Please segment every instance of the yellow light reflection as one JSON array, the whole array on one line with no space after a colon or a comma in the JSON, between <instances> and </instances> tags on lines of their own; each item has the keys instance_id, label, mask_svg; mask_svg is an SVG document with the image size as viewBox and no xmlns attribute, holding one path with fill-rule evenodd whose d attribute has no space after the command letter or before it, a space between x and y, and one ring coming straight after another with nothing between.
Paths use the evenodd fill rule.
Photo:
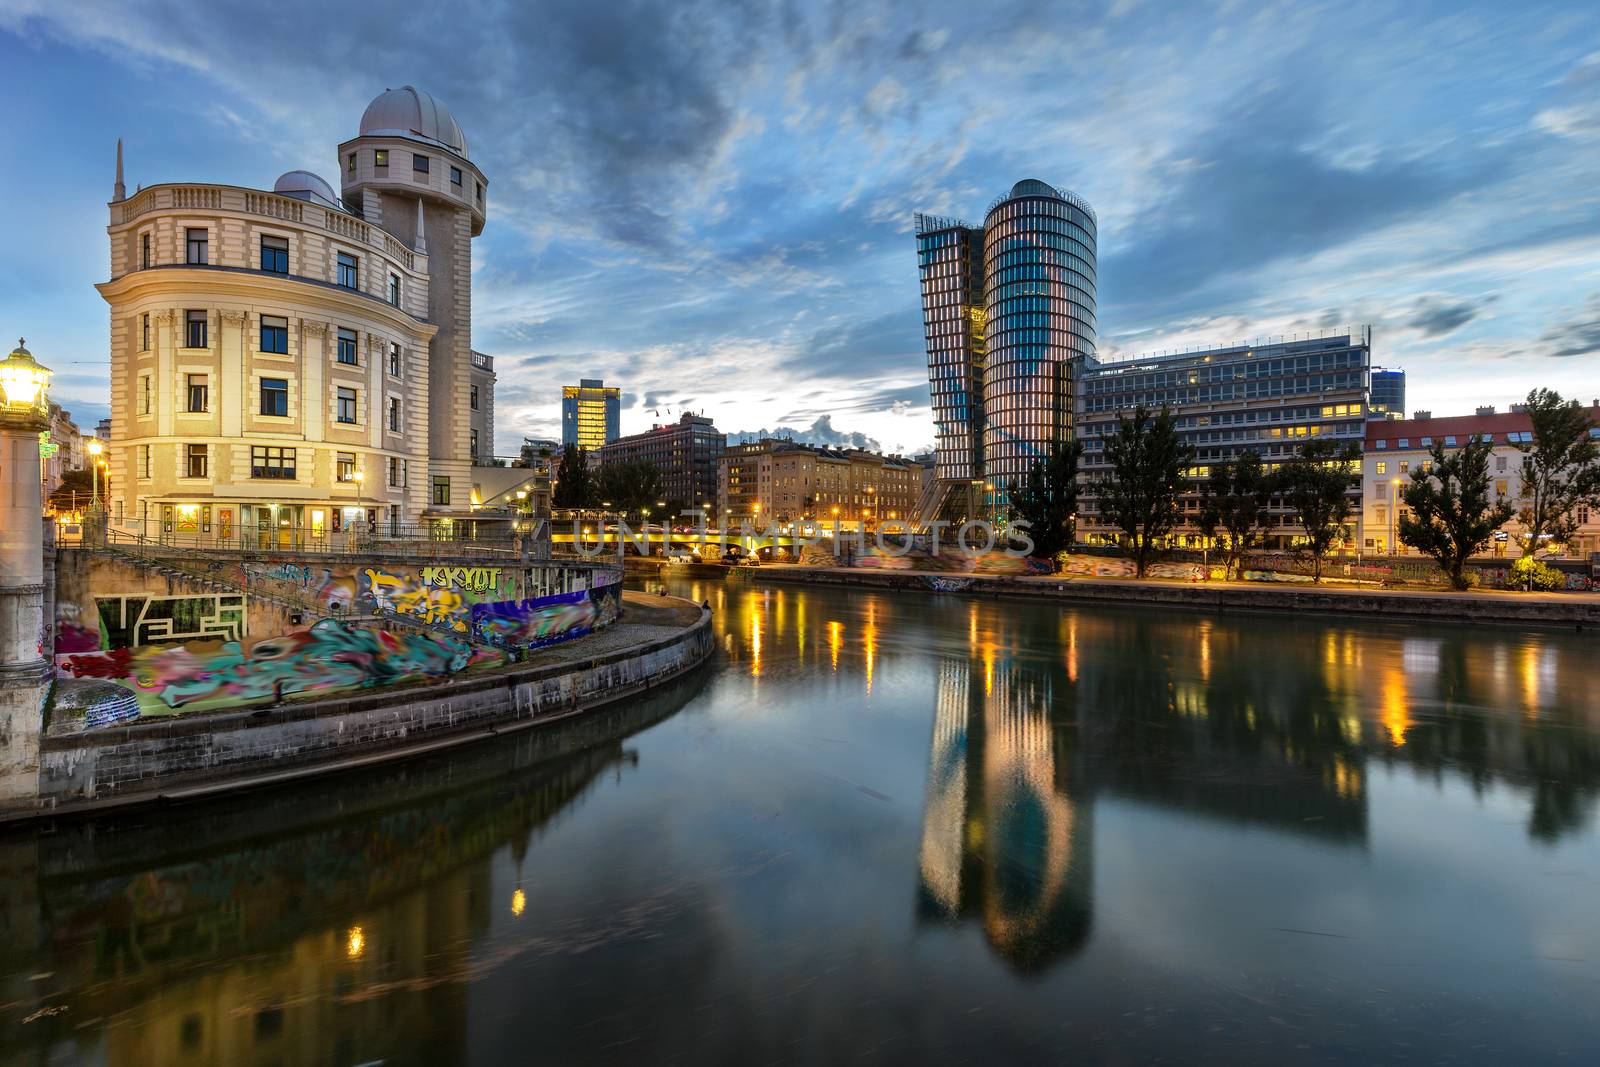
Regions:
<instances>
[{"instance_id":1,"label":"yellow light reflection","mask_svg":"<svg viewBox=\"0 0 1600 1067\"><path fill-rule=\"evenodd\" d=\"M827 625L832 670L837 672L839 655L842 642L842 623L835 621L830 621Z\"/></svg>"},{"instance_id":2,"label":"yellow light reflection","mask_svg":"<svg viewBox=\"0 0 1600 1067\"><path fill-rule=\"evenodd\" d=\"M1203 619L1200 624L1199 631L1199 660L1202 680L1208 683L1211 675L1211 623L1209 619Z\"/></svg>"},{"instance_id":3,"label":"yellow light reflection","mask_svg":"<svg viewBox=\"0 0 1600 1067\"><path fill-rule=\"evenodd\" d=\"M869 695L872 689L874 665L875 659L876 629L875 619L876 613L874 602L869 602L867 620L864 632L865 667L866 681L866 691Z\"/></svg>"},{"instance_id":4,"label":"yellow light reflection","mask_svg":"<svg viewBox=\"0 0 1600 1067\"><path fill-rule=\"evenodd\" d=\"M1539 652L1534 644L1530 643L1521 648L1519 655L1519 672L1523 693L1523 699L1527 716L1532 718L1537 716L1540 706Z\"/></svg>"},{"instance_id":5,"label":"yellow light reflection","mask_svg":"<svg viewBox=\"0 0 1600 1067\"><path fill-rule=\"evenodd\" d=\"M750 613L751 672L752 677L759 677L761 672L761 657L762 653L761 638L761 618L759 612L752 606Z\"/></svg>"},{"instance_id":6,"label":"yellow light reflection","mask_svg":"<svg viewBox=\"0 0 1600 1067\"><path fill-rule=\"evenodd\" d=\"M346 947L347 958L354 960L359 958L363 955L365 946L365 938L362 926L352 926L347 933Z\"/></svg>"},{"instance_id":7,"label":"yellow light reflection","mask_svg":"<svg viewBox=\"0 0 1600 1067\"><path fill-rule=\"evenodd\" d=\"M513 916L521 916L525 910L526 904L526 896L524 890L519 887L514 892L511 898L510 909Z\"/></svg>"},{"instance_id":8,"label":"yellow light reflection","mask_svg":"<svg viewBox=\"0 0 1600 1067\"><path fill-rule=\"evenodd\" d=\"M1406 741L1405 734L1413 723L1409 716L1409 702L1404 671L1396 667L1390 667L1384 674L1381 692L1383 722L1390 736L1391 743L1396 747L1403 746Z\"/></svg>"}]
</instances>

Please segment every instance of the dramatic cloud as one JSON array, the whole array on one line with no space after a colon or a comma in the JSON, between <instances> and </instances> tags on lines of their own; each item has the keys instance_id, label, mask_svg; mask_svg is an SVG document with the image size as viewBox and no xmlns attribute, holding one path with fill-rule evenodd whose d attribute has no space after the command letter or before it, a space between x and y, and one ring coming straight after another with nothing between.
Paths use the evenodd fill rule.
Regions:
<instances>
[{"instance_id":1,"label":"dramatic cloud","mask_svg":"<svg viewBox=\"0 0 1600 1067\"><path fill-rule=\"evenodd\" d=\"M859 432L849 433L836 430L832 425L830 416L819 416L807 429L781 426L768 430L741 431L729 434L730 441L742 443L771 438L790 439L800 443L839 448L849 448L879 451L882 447L879 442Z\"/></svg>"},{"instance_id":2,"label":"dramatic cloud","mask_svg":"<svg viewBox=\"0 0 1600 1067\"><path fill-rule=\"evenodd\" d=\"M1547 331L1540 339L1544 355L1561 358L1589 355L1600 353L1600 293L1596 293L1589 301L1578 318L1558 324Z\"/></svg>"}]
</instances>

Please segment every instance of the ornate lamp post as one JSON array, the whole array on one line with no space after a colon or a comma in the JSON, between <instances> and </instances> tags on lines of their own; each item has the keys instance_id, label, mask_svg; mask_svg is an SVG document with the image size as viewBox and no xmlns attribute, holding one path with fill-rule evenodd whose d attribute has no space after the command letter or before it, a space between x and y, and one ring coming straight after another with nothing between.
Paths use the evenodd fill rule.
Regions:
<instances>
[{"instance_id":1,"label":"ornate lamp post","mask_svg":"<svg viewBox=\"0 0 1600 1067\"><path fill-rule=\"evenodd\" d=\"M103 446L99 439L88 441L87 450L91 458L92 485L91 512L97 512L99 507L99 488L98 484L99 458L103 450Z\"/></svg>"},{"instance_id":2,"label":"ornate lamp post","mask_svg":"<svg viewBox=\"0 0 1600 1067\"><path fill-rule=\"evenodd\" d=\"M43 646L47 637L44 616L44 554L39 435L49 428L48 369L37 363L22 341L0 365L0 501L0 588L0 727L0 807L30 804L37 793L38 758L43 706L50 684L50 670Z\"/></svg>"}]
</instances>

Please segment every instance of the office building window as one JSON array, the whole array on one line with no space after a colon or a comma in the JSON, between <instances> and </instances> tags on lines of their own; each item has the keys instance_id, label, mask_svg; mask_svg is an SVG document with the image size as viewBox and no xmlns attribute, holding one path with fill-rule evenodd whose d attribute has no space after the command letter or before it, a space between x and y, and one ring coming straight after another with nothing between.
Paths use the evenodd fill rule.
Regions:
<instances>
[{"instance_id":1,"label":"office building window","mask_svg":"<svg viewBox=\"0 0 1600 1067\"><path fill-rule=\"evenodd\" d=\"M450 169L450 179L452 184L459 187L463 184L463 175L460 168L453 166Z\"/></svg>"},{"instance_id":2,"label":"office building window","mask_svg":"<svg viewBox=\"0 0 1600 1067\"><path fill-rule=\"evenodd\" d=\"M186 467L187 476L191 478L207 478L208 460L208 446L204 444L191 444L187 444L186 453L187 462Z\"/></svg>"},{"instance_id":3,"label":"office building window","mask_svg":"<svg viewBox=\"0 0 1600 1067\"><path fill-rule=\"evenodd\" d=\"M260 351L264 353L288 354L288 321L285 317L260 316Z\"/></svg>"},{"instance_id":4,"label":"office building window","mask_svg":"<svg viewBox=\"0 0 1600 1067\"><path fill-rule=\"evenodd\" d=\"M396 433L401 432L401 400L397 397L391 397L389 401L389 414L388 418L389 430Z\"/></svg>"},{"instance_id":5,"label":"office building window","mask_svg":"<svg viewBox=\"0 0 1600 1067\"><path fill-rule=\"evenodd\" d=\"M141 351L149 351L151 346L151 318L149 313L144 313L141 317Z\"/></svg>"},{"instance_id":6,"label":"office building window","mask_svg":"<svg viewBox=\"0 0 1600 1067\"><path fill-rule=\"evenodd\" d=\"M282 274L288 274L288 238L272 236L262 236L260 243L260 268L264 271Z\"/></svg>"},{"instance_id":7,"label":"office building window","mask_svg":"<svg viewBox=\"0 0 1600 1067\"><path fill-rule=\"evenodd\" d=\"M427 175L429 171L430 160L427 156L415 153L413 153L413 170L415 174L422 175Z\"/></svg>"},{"instance_id":8,"label":"office building window","mask_svg":"<svg viewBox=\"0 0 1600 1067\"><path fill-rule=\"evenodd\" d=\"M140 261L141 269L146 269L150 267L151 263L151 235L148 231L140 235Z\"/></svg>"},{"instance_id":9,"label":"office building window","mask_svg":"<svg viewBox=\"0 0 1600 1067\"><path fill-rule=\"evenodd\" d=\"M356 465L356 454L340 452L336 454L336 477L339 482L346 483L355 481Z\"/></svg>"},{"instance_id":10,"label":"office building window","mask_svg":"<svg viewBox=\"0 0 1600 1067\"><path fill-rule=\"evenodd\" d=\"M251 446L251 477L262 479L295 480L296 476L296 464L297 452L294 447L260 446Z\"/></svg>"},{"instance_id":11,"label":"office building window","mask_svg":"<svg viewBox=\"0 0 1600 1067\"><path fill-rule=\"evenodd\" d=\"M402 362L401 347L398 342L391 342L389 348L388 372L391 376L400 377L402 372Z\"/></svg>"},{"instance_id":12,"label":"office building window","mask_svg":"<svg viewBox=\"0 0 1600 1067\"><path fill-rule=\"evenodd\" d=\"M336 359L338 363L348 365L358 365L357 333L353 330L340 328L337 332Z\"/></svg>"},{"instance_id":13,"label":"office building window","mask_svg":"<svg viewBox=\"0 0 1600 1067\"><path fill-rule=\"evenodd\" d=\"M208 230L201 228L191 228L186 230L186 246L187 250L186 263L193 265L204 265L208 263Z\"/></svg>"},{"instance_id":14,"label":"office building window","mask_svg":"<svg viewBox=\"0 0 1600 1067\"><path fill-rule=\"evenodd\" d=\"M337 422L345 424L355 424L357 420L357 394L354 388L338 387L336 396L337 410Z\"/></svg>"},{"instance_id":15,"label":"office building window","mask_svg":"<svg viewBox=\"0 0 1600 1067\"><path fill-rule=\"evenodd\" d=\"M288 417L288 383L287 379L263 378L260 381L260 414L264 416Z\"/></svg>"},{"instance_id":16,"label":"office building window","mask_svg":"<svg viewBox=\"0 0 1600 1067\"><path fill-rule=\"evenodd\" d=\"M398 307L400 303L400 277L394 273L390 273L388 283L388 299L391 305Z\"/></svg>"},{"instance_id":17,"label":"office building window","mask_svg":"<svg viewBox=\"0 0 1600 1067\"><path fill-rule=\"evenodd\" d=\"M355 255L343 252L338 252L336 258L337 263L336 276L336 282L339 286L351 289L358 289L359 259Z\"/></svg>"},{"instance_id":18,"label":"office building window","mask_svg":"<svg viewBox=\"0 0 1600 1067\"><path fill-rule=\"evenodd\" d=\"M448 506L450 502L450 478L446 476L434 476L432 487L432 503L437 506Z\"/></svg>"},{"instance_id":19,"label":"office building window","mask_svg":"<svg viewBox=\"0 0 1600 1067\"><path fill-rule=\"evenodd\" d=\"M185 317L186 321L186 347L193 349L203 349L208 347L208 313L203 310L188 310Z\"/></svg>"},{"instance_id":20,"label":"office building window","mask_svg":"<svg viewBox=\"0 0 1600 1067\"><path fill-rule=\"evenodd\" d=\"M204 374L191 373L186 375L188 411L193 412L204 412L208 410L208 376Z\"/></svg>"},{"instance_id":21,"label":"office building window","mask_svg":"<svg viewBox=\"0 0 1600 1067\"><path fill-rule=\"evenodd\" d=\"M470 386L469 404L472 410L478 410L480 405L479 396L479 387L475 384Z\"/></svg>"},{"instance_id":22,"label":"office building window","mask_svg":"<svg viewBox=\"0 0 1600 1067\"><path fill-rule=\"evenodd\" d=\"M387 150L379 149L374 151L374 167L387 168L389 162Z\"/></svg>"}]
</instances>

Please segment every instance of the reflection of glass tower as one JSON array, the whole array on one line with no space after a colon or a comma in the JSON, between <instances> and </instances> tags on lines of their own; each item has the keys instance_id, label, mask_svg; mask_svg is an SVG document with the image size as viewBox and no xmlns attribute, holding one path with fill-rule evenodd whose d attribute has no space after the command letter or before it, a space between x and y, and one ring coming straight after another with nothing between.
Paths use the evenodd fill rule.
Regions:
<instances>
[{"instance_id":1,"label":"reflection of glass tower","mask_svg":"<svg viewBox=\"0 0 1600 1067\"><path fill-rule=\"evenodd\" d=\"M958 517L974 487L984 492L989 511L1001 506L1005 483L1023 477L1031 463L1069 435L1074 359L1095 355L1096 220L1088 204L1071 193L1028 178L991 204L981 229L953 220L917 215L918 244L930 378L936 424L938 492L926 500L921 519Z\"/></svg>"},{"instance_id":2,"label":"reflection of glass tower","mask_svg":"<svg viewBox=\"0 0 1600 1067\"><path fill-rule=\"evenodd\" d=\"M1013 671L997 679L988 663L975 671L969 662L949 661L940 670L920 860L922 917L949 920L980 916L989 941L1001 955L1023 970L1039 969L1079 949L1088 933L1092 912L1092 823L1085 796L1069 795L1068 752L1058 750L1050 715L1051 697L1048 679Z\"/></svg>"}]
</instances>

